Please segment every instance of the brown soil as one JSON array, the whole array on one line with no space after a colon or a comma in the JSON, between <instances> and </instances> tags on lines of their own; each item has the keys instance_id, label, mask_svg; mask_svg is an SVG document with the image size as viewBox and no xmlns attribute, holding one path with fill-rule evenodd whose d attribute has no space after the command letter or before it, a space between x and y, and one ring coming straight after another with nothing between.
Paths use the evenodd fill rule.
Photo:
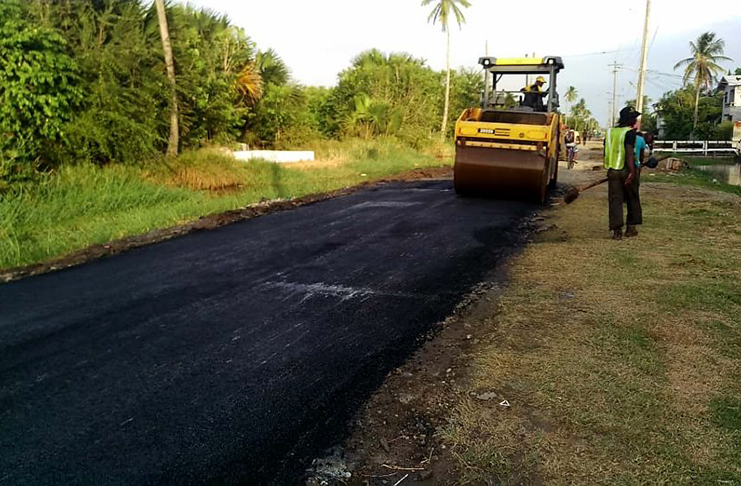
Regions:
<instances>
[{"instance_id":1,"label":"brown soil","mask_svg":"<svg viewBox=\"0 0 741 486\"><path fill-rule=\"evenodd\" d=\"M198 231L206 231L218 228L226 225L276 212L295 208L350 194L366 188L390 182L448 178L452 177L452 167L440 167L420 169L357 185L325 193L315 194L289 200L280 200L261 202L241 209L205 216L195 221L180 225L152 231L144 234L125 238L98 245L94 245L59 258L36 264L15 268L0 270L0 282L9 282L78 265L98 259L112 256L136 248L164 241Z\"/></svg>"}]
</instances>

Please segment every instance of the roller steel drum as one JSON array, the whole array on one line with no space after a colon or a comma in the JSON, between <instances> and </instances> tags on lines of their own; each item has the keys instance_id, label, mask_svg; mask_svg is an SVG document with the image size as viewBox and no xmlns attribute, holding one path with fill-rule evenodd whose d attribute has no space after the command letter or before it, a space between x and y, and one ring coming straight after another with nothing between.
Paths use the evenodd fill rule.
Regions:
<instances>
[{"instance_id":1,"label":"roller steel drum","mask_svg":"<svg viewBox=\"0 0 741 486\"><path fill-rule=\"evenodd\" d=\"M454 185L456 193L464 195L531 201L542 203L546 198L548 182L547 160L537 152L465 146L457 146L454 172Z\"/></svg>"}]
</instances>

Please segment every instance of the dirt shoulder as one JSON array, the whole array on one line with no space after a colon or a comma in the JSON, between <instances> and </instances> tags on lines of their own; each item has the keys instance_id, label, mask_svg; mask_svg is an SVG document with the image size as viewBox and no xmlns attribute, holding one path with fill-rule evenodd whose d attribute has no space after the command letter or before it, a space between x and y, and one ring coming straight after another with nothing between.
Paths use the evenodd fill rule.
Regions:
<instances>
[{"instance_id":1,"label":"dirt shoulder","mask_svg":"<svg viewBox=\"0 0 741 486\"><path fill-rule=\"evenodd\" d=\"M652 183L646 173L642 190L646 221L638 238L616 242L608 238L605 186L585 193L572 205L555 205L544 213L541 227L525 250L507 263L501 283L478 293L407 364L395 371L356 417L354 433L342 449L351 472L350 484L601 484L741 484L741 376L741 254L741 198L704 189ZM582 163L579 171L561 172L561 180L577 186L602 176L591 171L596 156Z\"/></svg>"},{"instance_id":2,"label":"dirt shoulder","mask_svg":"<svg viewBox=\"0 0 741 486\"><path fill-rule=\"evenodd\" d=\"M420 169L373 181L325 193L315 194L288 200L267 201L247 206L240 209L209 215L188 223L116 240L103 244L91 246L56 259L21 267L0 270L0 283L12 281L74 266L98 259L113 256L131 249L157 243L198 231L209 231L230 224L276 212L295 208L339 197L382 184L393 182L448 178L452 177L452 167L441 167Z\"/></svg>"}]
</instances>

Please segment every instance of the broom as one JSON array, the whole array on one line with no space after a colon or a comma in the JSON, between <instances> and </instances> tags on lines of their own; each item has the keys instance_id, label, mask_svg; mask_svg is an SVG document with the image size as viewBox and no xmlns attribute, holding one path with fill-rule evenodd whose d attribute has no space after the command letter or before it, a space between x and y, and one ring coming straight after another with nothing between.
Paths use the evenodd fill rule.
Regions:
<instances>
[{"instance_id":1,"label":"broom","mask_svg":"<svg viewBox=\"0 0 741 486\"><path fill-rule=\"evenodd\" d=\"M604 178L580 188L573 187L568 190L564 198L564 202L567 204L571 204L579 197L582 192L605 183L609 179ZM658 159L651 157L644 165L649 168L656 168L659 162L671 157L673 155L665 155Z\"/></svg>"}]
</instances>

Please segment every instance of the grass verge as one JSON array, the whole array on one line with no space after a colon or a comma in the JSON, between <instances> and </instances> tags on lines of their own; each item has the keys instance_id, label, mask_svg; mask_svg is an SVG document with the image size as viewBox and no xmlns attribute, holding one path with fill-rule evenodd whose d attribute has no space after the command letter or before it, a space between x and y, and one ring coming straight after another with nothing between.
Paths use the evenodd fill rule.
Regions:
<instances>
[{"instance_id":1,"label":"grass verge","mask_svg":"<svg viewBox=\"0 0 741 486\"><path fill-rule=\"evenodd\" d=\"M741 252L741 199L722 192L664 184L646 184L643 189L646 223L639 238L615 242L608 239L605 190L584 194L584 198L551 214L557 229L542 234L511 265L511 284L502 299L486 345L472 360L472 379L441 436L459 460L462 484L644 484L699 485L741 484ZM472 396L494 392L499 399L485 402ZM510 408L499 405L503 398L509 400Z\"/></svg>"},{"instance_id":2,"label":"grass verge","mask_svg":"<svg viewBox=\"0 0 741 486\"><path fill-rule=\"evenodd\" d=\"M717 180L718 177L711 172L701 169L713 166L732 166L738 164L738 159L720 158L685 158L689 168L684 169L678 173L658 173L654 176L649 177L650 182L672 183L682 186L688 186L701 187L729 193L741 196L741 186L731 185Z\"/></svg>"},{"instance_id":3,"label":"grass verge","mask_svg":"<svg viewBox=\"0 0 741 486\"><path fill-rule=\"evenodd\" d=\"M101 168L85 165L66 167L37 184L21 187L0 197L0 268L8 268L40 262L95 244L187 222L206 215L234 209L263 200L286 199L338 189L424 167L437 167L451 163L445 147L436 147L426 154L404 146L393 140L371 141L323 142L314 147L322 161L311 166L292 167L257 161L240 163L214 149L185 153L175 162L149 163L140 167L113 166Z\"/></svg>"}]
</instances>

